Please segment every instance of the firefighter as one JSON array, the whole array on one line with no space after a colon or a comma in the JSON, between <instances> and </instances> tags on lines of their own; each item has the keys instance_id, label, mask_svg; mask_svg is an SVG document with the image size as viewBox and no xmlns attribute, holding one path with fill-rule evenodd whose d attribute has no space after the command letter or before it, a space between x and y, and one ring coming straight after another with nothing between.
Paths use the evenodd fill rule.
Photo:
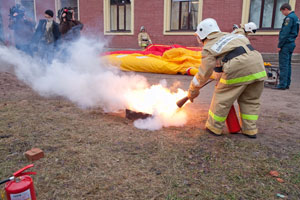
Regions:
<instances>
[{"instance_id":1,"label":"firefighter","mask_svg":"<svg viewBox=\"0 0 300 200\"><path fill-rule=\"evenodd\" d=\"M145 27L143 26L141 26L140 31L140 33L138 35L138 43L141 48L145 49L148 45L152 44L152 42L150 38L150 37L146 31Z\"/></svg>"},{"instance_id":2,"label":"firefighter","mask_svg":"<svg viewBox=\"0 0 300 200\"><path fill-rule=\"evenodd\" d=\"M233 30L235 30L231 33L236 34L242 34L246 36L247 36L251 33L256 33L257 27L255 23L253 22L249 22L249 23L242 25L241 26L239 29L238 25L234 24L233 26Z\"/></svg>"},{"instance_id":3,"label":"firefighter","mask_svg":"<svg viewBox=\"0 0 300 200\"><path fill-rule=\"evenodd\" d=\"M279 36L278 50L279 52L279 70L280 68L279 85L274 89L284 90L289 88L291 81L291 62L292 54L296 45L295 44L295 40L298 35L299 29L299 19L291 9L291 7L287 2L280 7L280 12L281 10L282 14L286 16L283 21L282 27Z\"/></svg>"},{"instance_id":4,"label":"firefighter","mask_svg":"<svg viewBox=\"0 0 300 200\"><path fill-rule=\"evenodd\" d=\"M223 127L229 111L235 100L238 101L242 126L242 134L252 138L256 138L257 131L256 123L259 114L260 104L259 100L263 90L266 73L264 67L264 63L261 54L252 47L249 41L244 35L238 34L233 34L221 32L215 20L211 18L208 18L199 23L195 34L203 44L202 61L198 72L194 77L190 84L188 92L188 97L192 103L199 94L199 89L209 78L213 72L221 74L216 77L220 77L216 86L210 107L206 124L207 131L212 134L218 136L222 134ZM220 66L215 67L217 59L221 59Z\"/></svg>"}]
</instances>

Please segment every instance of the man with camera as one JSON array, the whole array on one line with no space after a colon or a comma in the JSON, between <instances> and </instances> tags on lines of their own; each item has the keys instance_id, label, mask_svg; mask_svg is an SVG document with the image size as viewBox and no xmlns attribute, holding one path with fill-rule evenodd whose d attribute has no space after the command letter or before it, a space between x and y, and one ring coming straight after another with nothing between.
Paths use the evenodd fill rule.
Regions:
<instances>
[{"instance_id":1,"label":"man with camera","mask_svg":"<svg viewBox=\"0 0 300 200\"><path fill-rule=\"evenodd\" d=\"M31 54L30 46L30 42L33 35L35 23L34 23L30 20L26 19L25 12L25 11L21 6L20 4L16 4L15 6L10 9L9 29L13 30L14 36L14 41L16 48L29 54Z\"/></svg>"},{"instance_id":2,"label":"man with camera","mask_svg":"<svg viewBox=\"0 0 300 200\"><path fill-rule=\"evenodd\" d=\"M60 21L59 29L62 37L62 41L73 41L77 40L80 36L80 32L83 28L83 24L79 21L75 19L74 13L74 9L72 8L67 8L65 7L59 11L59 15Z\"/></svg>"}]
</instances>

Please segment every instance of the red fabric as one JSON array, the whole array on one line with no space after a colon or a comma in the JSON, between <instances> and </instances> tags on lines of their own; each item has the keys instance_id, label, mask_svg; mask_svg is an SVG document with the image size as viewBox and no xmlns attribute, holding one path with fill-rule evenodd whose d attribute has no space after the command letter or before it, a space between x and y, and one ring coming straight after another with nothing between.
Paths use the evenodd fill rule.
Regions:
<instances>
[{"instance_id":1,"label":"red fabric","mask_svg":"<svg viewBox=\"0 0 300 200\"><path fill-rule=\"evenodd\" d=\"M191 68L188 68L186 72L188 74L186 75L191 75L190 70L193 68L189 67Z\"/></svg>"},{"instance_id":2,"label":"red fabric","mask_svg":"<svg viewBox=\"0 0 300 200\"><path fill-rule=\"evenodd\" d=\"M118 54L131 54L136 53L146 55L151 54L155 55L162 56L164 52L173 48L183 48L195 51L200 51L203 49L200 47L187 47L175 44L170 46L171 45L150 44L145 50L137 51L138 50L134 50L120 51L106 52L105 55Z\"/></svg>"}]
</instances>

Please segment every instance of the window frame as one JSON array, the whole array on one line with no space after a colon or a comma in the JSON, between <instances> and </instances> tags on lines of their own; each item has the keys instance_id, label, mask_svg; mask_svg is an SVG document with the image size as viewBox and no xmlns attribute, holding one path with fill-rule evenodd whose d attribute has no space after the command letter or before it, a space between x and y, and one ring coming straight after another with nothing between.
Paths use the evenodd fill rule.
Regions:
<instances>
[{"instance_id":1,"label":"window frame","mask_svg":"<svg viewBox=\"0 0 300 200\"><path fill-rule=\"evenodd\" d=\"M195 31L193 30L185 30L187 31L181 30L171 30L171 16L172 0L164 0L164 24L163 35L194 35ZM200 23L202 21L203 7L203 0L197 0L199 1L198 10L198 22L196 23Z\"/></svg>"},{"instance_id":2,"label":"window frame","mask_svg":"<svg viewBox=\"0 0 300 200\"><path fill-rule=\"evenodd\" d=\"M130 26L130 31L119 30L113 31L115 30L111 30L111 26L110 19L111 19L110 14L110 0L103 0L103 8L104 26L104 35L134 35L134 0L131 0L131 16L130 21L131 19ZM126 30L126 17L125 19L124 27ZM125 12L126 14L126 10L125 8Z\"/></svg>"},{"instance_id":3,"label":"window frame","mask_svg":"<svg viewBox=\"0 0 300 200\"><path fill-rule=\"evenodd\" d=\"M242 16L241 23L241 24L245 24L249 22L250 16L250 14L251 0L243 0ZM277 29L271 28L261 28L254 34L249 34L252 35L279 35L280 29L276 28ZM291 5L293 11L295 10L296 0L289 0L289 4ZM272 24L273 24L275 20L274 17L275 12L273 12L272 15ZM261 16L260 20L260 24L262 23L262 19L263 17ZM263 13L263 10L262 9L261 14ZM261 7L263 8L263 6ZM275 8L276 10L276 7Z\"/></svg>"},{"instance_id":4,"label":"window frame","mask_svg":"<svg viewBox=\"0 0 300 200\"><path fill-rule=\"evenodd\" d=\"M191 15L190 13L188 14L187 23L188 28L186 29L182 29L181 24L182 26L182 3L188 3L188 10L192 9L190 7L190 5L189 0L182 0L177 2L179 2L179 13L178 26L178 30L177 29L173 30L172 29L170 26L170 31L193 31L193 32L197 31L195 30L190 29L190 25L191 25L190 23ZM172 12L172 0L171 1L171 14ZM199 3L199 0L198 1Z\"/></svg>"},{"instance_id":5,"label":"window frame","mask_svg":"<svg viewBox=\"0 0 300 200\"><path fill-rule=\"evenodd\" d=\"M62 1L60 0L55 0L55 7L56 11L55 9L55 15L58 22L61 20L58 18L57 17L57 12L63 7L59 7L59 1ZM77 12L78 16L78 21L80 21L80 0L76 0L77 2L77 6L78 14Z\"/></svg>"},{"instance_id":6,"label":"window frame","mask_svg":"<svg viewBox=\"0 0 300 200\"><path fill-rule=\"evenodd\" d=\"M34 6L33 4L34 8L34 19L33 19L36 23L37 19L36 8L36 0L33 0ZM15 0L15 4L18 4L16 3L21 4L21 0Z\"/></svg>"}]
</instances>

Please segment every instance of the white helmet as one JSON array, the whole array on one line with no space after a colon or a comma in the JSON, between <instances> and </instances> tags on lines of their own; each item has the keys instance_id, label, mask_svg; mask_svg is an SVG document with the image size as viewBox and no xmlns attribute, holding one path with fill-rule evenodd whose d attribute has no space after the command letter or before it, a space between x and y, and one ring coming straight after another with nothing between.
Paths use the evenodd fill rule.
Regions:
<instances>
[{"instance_id":1,"label":"white helmet","mask_svg":"<svg viewBox=\"0 0 300 200\"><path fill-rule=\"evenodd\" d=\"M201 40L205 39L210 33L217 32L221 32L218 26L216 21L215 20L211 18L208 18L204 20L199 23L197 27L197 31L195 33L199 36Z\"/></svg>"},{"instance_id":2,"label":"white helmet","mask_svg":"<svg viewBox=\"0 0 300 200\"><path fill-rule=\"evenodd\" d=\"M254 22L250 22L246 24L245 23L244 28L246 32L250 32L255 33L257 29L257 27L255 23Z\"/></svg>"},{"instance_id":3,"label":"white helmet","mask_svg":"<svg viewBox=\"0 0 300 200\"><path fill-rule=\"evenodd\" d=\"M140 27L140 32L143 30L145 30L145 27L143 26Z\"/></svg>"}]
</instances>

